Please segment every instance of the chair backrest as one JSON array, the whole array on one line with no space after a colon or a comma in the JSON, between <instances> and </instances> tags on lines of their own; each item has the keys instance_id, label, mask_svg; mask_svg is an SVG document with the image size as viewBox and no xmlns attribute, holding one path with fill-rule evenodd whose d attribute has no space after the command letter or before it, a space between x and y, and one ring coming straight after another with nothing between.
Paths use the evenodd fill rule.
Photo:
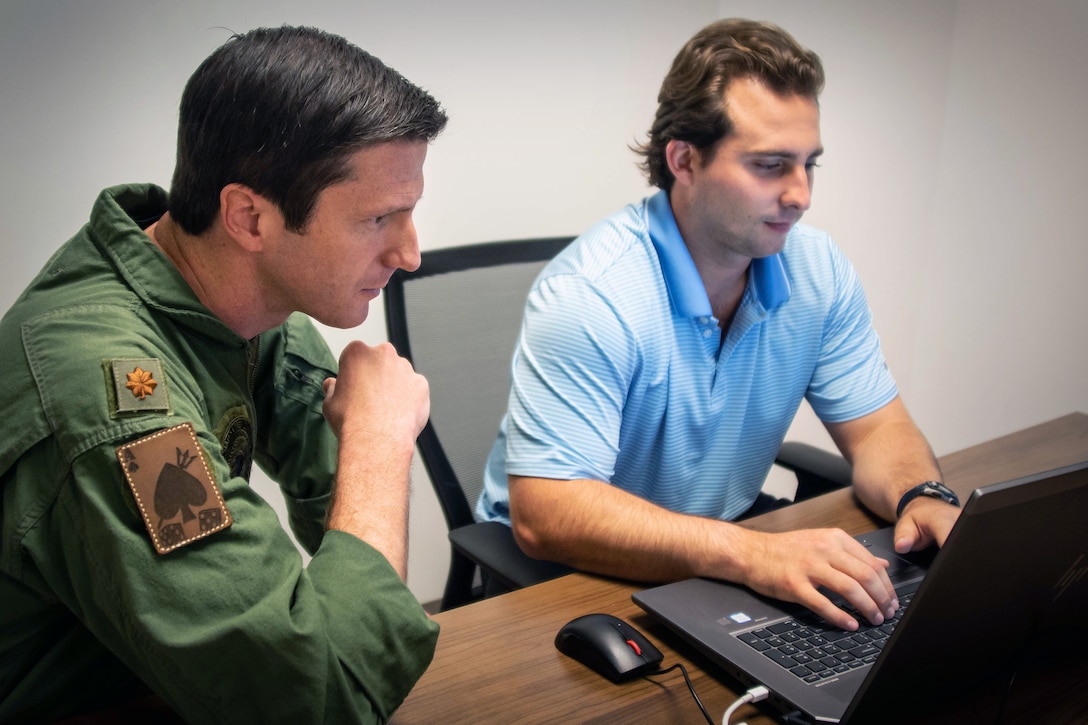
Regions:
<instances>
[{"instance_id":1,"label":"chair backrest","mask_svg":"<svg viewBox=\"0 0 1088 725\"><path fill-rule=\"evenodd\" d=\"M421 455L451 530L473 523L472 511L482 488L485 463L507 407L510 363L521 323L525 299L532 282L547 262L574 238L562 237L486 243L424 251L420 268L410 273L399 270L383 291L387 331L391 344L429 380L431 396L430 420L418 440Z\"/></svg>"}]
</instances>

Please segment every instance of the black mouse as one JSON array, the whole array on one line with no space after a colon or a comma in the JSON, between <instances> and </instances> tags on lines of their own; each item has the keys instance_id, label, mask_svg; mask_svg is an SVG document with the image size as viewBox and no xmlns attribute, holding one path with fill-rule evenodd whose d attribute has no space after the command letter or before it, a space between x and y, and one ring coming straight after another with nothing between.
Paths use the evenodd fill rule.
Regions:
<instances>
[{"instance_id":1,"label":"black mouse","mask_svg":"<svg viewBox=\"0 0 1088 725\"><path fill-rule=\"evenodd\" d=\"M627 681L657 670L663 658L662 653L639 631L623 620L608 614L596 613L578 617L562 627L555 639L555 645L559 651L577 660L616 683Z\"/></svg>"}]
</instances>

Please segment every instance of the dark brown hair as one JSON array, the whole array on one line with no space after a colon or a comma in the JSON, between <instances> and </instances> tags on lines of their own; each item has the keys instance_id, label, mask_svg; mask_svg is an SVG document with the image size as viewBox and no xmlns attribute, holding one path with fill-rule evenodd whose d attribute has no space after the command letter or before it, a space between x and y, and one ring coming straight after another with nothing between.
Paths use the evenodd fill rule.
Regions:
<instances>
[{"instance_id":1,"label":"dark brown hair","mask_svg":"<svg viewBox=\"0 0 1088 725\"><path fill-rule=\"evenodd\" d=\"M288 230L302 231L321 190L347 177L349 157L366 146L397 140L434 140L448 119L436 100L378 59L338 36L309 27L259 28L230 39L203 62L186 85L180 105L177 159L169 200L169 213L188 234L199 235L209 228L218 212L220 190L230 183L242 183L275 203L282 210Z\"/></svg>"}]
</instances>

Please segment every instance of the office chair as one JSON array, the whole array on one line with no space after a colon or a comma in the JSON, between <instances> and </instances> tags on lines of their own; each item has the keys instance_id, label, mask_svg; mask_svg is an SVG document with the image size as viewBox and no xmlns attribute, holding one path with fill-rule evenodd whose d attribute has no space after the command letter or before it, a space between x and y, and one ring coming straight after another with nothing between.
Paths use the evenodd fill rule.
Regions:
<instances>
[{"instance_id":1,"label":"office chair","mask_svg":"<svg viewBox=\"0 0 1088 725\"><path fill-rule=\"evenodd\" d=\"M483 469L507 406L510 364L529 288L539 272L574 237L559 237L495 242L424 251L420 268L413 272L396 271L383 293L388 339L429 381L431 394L430 419L417 440L420 454L440 503L449 532L451 560L441 604L442 611L479 599L483 593L476 576L477 566L496 591L513 590L571 572L570 567L529 557L519 548L509 527L495 522L476 523L472 513L483 486ZM798 474L796 501L850 483L850 468L844 459L804 443L784 443L777 462Z\"/></svg>"}]
</instances>

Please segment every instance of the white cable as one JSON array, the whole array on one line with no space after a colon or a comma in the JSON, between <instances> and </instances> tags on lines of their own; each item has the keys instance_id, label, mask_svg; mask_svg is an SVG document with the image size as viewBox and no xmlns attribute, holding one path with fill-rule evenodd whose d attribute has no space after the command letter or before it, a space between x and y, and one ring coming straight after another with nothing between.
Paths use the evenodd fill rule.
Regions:
<instances>
[{"instance_id":1,"label":"white cable","mask_svg":"<svg viewBox=\"0 0 1088 725\"><path fill-rule=\"evenodd\" d=\"M722 725L730 725L730 721L732 717L739 708L745 704L761 702L768 697L769 692L766 687L759 685L748 690L743 696L739 698L730 705L723 714ZM736 725L747 725L744 723L739 723Z\"/></svg>"}]
</instances>

